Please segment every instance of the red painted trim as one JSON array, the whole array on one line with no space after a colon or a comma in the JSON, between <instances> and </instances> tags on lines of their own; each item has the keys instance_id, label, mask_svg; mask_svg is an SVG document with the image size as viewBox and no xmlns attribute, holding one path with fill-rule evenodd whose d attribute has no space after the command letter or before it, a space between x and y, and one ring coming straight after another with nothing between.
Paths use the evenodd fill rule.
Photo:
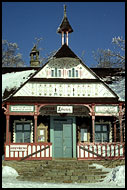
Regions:
<instances>
[{"instance_id":1,"label":"red painted trim","mask_svg":"<svg viewBox=\"0 0 127 190\"><path fill-rule=\"evenodd\" d=\"M26 115L33 116L34 114L34 112L9 112L9 115L15 115L19 116L17 115L22 116L22 115L25 116L23 115L28 116Z\"/></svg>"},{"instance_id":2,"label":"red painted trim","mask_svg":"<svg viewBox=\"0 0 127 190\"><path fill-rule=\"evenodd\" d=\"M88 145L86 146L88 146L88 150L89 150L89 146L92 145L92 146L96 145L97 149L97 154L98 152L98 145L102 145L106 147L105 148L105 158L106 158L110 160L119 159L125 159L124 150L125 152L125 144L123 143L116 143L112 142L114 143L78 143L77 146L83 145L82 146ZM79 152L79 157L76 159L81 160L104 160L104 158L96 157L94 157L94 154L91 158L90 156L90 153L88 153L88 157L85 157L85 152L86 152L84 149L84 157L81 157L81 150L79 147L79 151L78 154ZM123 148L123 156L120 156L120 145L124 146L123 147L122 150ZM114 154L114 156L111 156L111 145L114 145L114 150L113 148ZM108 157L107 155L107 144L109 147L110 153ZM116 156L116 152L115 154L116 151L115 148L117 144L118 146L118 156ZM102 152L103 154L102 147L102 146L101 147L101 155L103 155ZM93 151L93 146L92 149Z\"/></svg>"},{"instance_id":3,"label":"red painted trim","mask_svg":"<svg viewBox=\"0 0 127 190\"><path fill-rule=\"evenodd\" d=\"M40 157L37 157L37 155L38 153L33 156L26 159L27 160L52 160L51 153L50 155L50 150L52 143L48 143L44 142L46 143L5 143L5 148L4 146L5 150L5 160L19 160L23 157L24 157L24 152L22 151L13 151L13 155L14 154L12 158L9 151L9 157L6 157L6 145L9 146L9 150L10 150L10 145L27 145L27 153L26 157L28 154L28 147L30 144L31 148L31 153L33 153L33 146L35 146L35 150L34 152L38 151L37 150L37 146L39 145L41 149L42 144L43 146L44 144L44 147L48 145L50 146L49 149L49 154L47 158L46 155L46 150L44 150L44 157L41 157L41 153L40 152ZM18 157L15 157L16 152L18 152ZM19 152L22 152L22 157L20 155L19 157Z\"/></svg>"}]
</instances>

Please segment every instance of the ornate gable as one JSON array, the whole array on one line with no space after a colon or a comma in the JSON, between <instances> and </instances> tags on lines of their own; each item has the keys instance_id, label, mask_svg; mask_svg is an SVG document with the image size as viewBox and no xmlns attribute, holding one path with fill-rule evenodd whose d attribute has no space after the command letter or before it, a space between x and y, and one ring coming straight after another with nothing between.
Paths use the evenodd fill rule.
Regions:
<instances>
[{"instance_id":1,"label":"ornate gable","mask_svg":"<svg viewBox=\"0 0 127 190\"><path fill-rule=\"evenodd\" d=\"M82 62L78 57L61 57L62 54L60 53L63 48L63 46L62 46L59 51L55 54L53 58L38 71L34 74L32 78L20 89L14 94L14 97L24 97L28 96L33 97L77 97L86 98L98 98L100 97L105 98L116 98L117 96L95 73L84 64ZM72 52L68 46L67 45L66 50L68 51L68 54L70 50ZM64 45L64 49L65 47L66 45Z\"/></svg>"}]
</instances>

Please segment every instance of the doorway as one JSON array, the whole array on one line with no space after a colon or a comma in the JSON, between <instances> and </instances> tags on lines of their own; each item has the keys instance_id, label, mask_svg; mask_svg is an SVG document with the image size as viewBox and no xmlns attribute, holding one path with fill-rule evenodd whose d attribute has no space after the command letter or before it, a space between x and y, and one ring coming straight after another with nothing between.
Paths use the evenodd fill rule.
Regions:
<instances>
[{"instance_id":1,"label":"doorway","mask_svg":"<svg viewBox=\"0 0 127 190\"><path fill-rule=\"evenodd\" d=\"M73 118L69 118L53 117L52 120L50 127L51 125L51 132L50 130L51 136L51 140L53 144L53 157L56 158L70 158L75 157L74 154L75 156L76 146L76 129L75 125L74 120ZM75 150L73 150L74 148Z\"/></svg>"}]
</instances>

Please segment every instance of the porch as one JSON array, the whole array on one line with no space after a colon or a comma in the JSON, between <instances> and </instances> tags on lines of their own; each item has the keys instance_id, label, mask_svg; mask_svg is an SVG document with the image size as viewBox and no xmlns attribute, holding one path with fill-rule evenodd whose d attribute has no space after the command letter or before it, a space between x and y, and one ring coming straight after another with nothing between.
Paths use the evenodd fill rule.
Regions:
<instances>
[{"instance_id":1,"label":"porch","mask_svg":"<svg viewBox=\"0 0 127 190\"><path fill-rule=\"evenodd\" d=\"M73 108L73 113L60 114L56 110L57 106L52 105L48 106L36 107L36 115L32 108L32 113L27 111L20 112L13 111L15 112L11 112L8 105L8 114L6 113L6 133L5 154L5 160L20 160L24 158L26 160L52 160L52 158L63 157L75 158L78 160L90 160L113 159L124 159L125 145L124 140L125 135L125 131L122 122L122 117L118 117L122 113L113 114L108 113L99 114L91 111L95 110L93 105L92 110L89 105L84 106L82 105L78 105L68 106L68 108ZM22 108L21 104L20 106L16 106L16 109ZM116 112L118 112L117 106L114 106ZM25 108L30 109L30 106L24 106ZM120 122L116 123L117 116ZM109 109L108 105L105 109ZM65 108L66 106L60 106Z\"/></svg>"}]
</instances>

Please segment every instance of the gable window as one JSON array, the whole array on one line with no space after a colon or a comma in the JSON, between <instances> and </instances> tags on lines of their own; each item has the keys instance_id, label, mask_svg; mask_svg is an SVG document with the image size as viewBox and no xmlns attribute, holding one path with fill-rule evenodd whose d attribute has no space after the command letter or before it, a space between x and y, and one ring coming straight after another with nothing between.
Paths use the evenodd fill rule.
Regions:
<instances>
[{"instance_id":1,"label":"gable window","mask_svg":"<svg viewBox=\"0 0 127 190\"><path fill-rule=\"evenodd\" d=\"M57 68L55 68L55 77L57 77Z\"/></svg>"},{"instance_id":2,"label":"gable window","mask_svg":"<svg viewBox=\"0 0 127 190\"><path fill-rule=\"evenodd\" d=\"M69 77L71 77L71 70L69 70Z\"/></svg>"},{"instance_id":3,"label":"gable window","mask_svg":"<svg viewBox=\"0 0 127 190\"><path fill-rule=\"evenodd\" d=\"M61 70L59 70L58 73L58 77L61 77Z\"/></svg>"},{"instance_id":4,"label":"gable window","mask_svg":"<svg viewBox=\"0 0 127 190\"><path fill-rule=\"evenodd\" d=\"M16 123L15 126L15 142L18 143L23 142L21 143L27 142L27 143L31 142L31 127L30 123Z\"/></svg>"},{"instance_id":5,"label":"gable window","mask_svg":"<svg viewBox=\"0 0 127 190\"><path fill-rule=\"evenodd\" d=\"M72 77L75 77L75 70L76 69L72 68Z\"/></svg>"},{"instance_id":6,"label":"gable window","mask_svg":"<svg viewBox=\"0 0 127 190\"><path fill-rule=\"evenodd\" d=\"M76 70L76 77L78 77L78 70Z\"/></svg>"},{"instance_id":7,"label":"gable window","mask_svg":"<svg viewBox=\"0 0 127 190\"><path fill-rule=\"evenodd\" d=\"M51 70L51 76L54 77L54 70Z\"/></svg>"},{"instance_id":8,"label":"gable window","mask_svg":"<svg viewBox=\"0 0 127 190\"><path fill-rule=\"evenodd\" d=\"M95 142L109 142L109 125L107 124L95 124Z\"/></svg>"}]
</instances>

